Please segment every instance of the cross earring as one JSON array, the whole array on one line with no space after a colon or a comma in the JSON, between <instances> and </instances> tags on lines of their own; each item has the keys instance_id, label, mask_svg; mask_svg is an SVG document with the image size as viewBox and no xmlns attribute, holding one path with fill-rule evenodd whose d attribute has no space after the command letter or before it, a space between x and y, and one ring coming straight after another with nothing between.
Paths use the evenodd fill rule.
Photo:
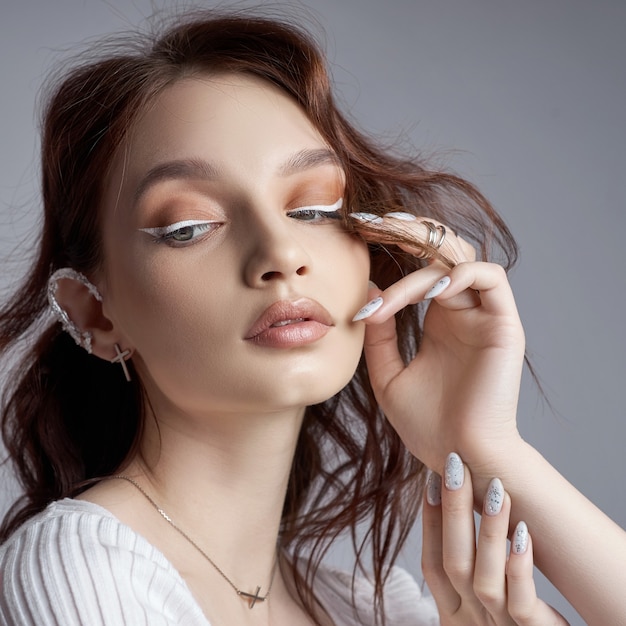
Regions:
<instances>
[{"instance_id":1,"label":"cross earring","mask_svg":"<svg viewBox=\"0 0 626 626\"><path fill-rule=\"evenodd\" d=\"M109 362L114 363L119 363L122 367L125 378L127 382L131 381L130 373L129 373L126 362L125 358L131 355L131 350L127 349L122 351L117 343L114 346L116 352L116 356Z\"/></svg>"}]
</instances>

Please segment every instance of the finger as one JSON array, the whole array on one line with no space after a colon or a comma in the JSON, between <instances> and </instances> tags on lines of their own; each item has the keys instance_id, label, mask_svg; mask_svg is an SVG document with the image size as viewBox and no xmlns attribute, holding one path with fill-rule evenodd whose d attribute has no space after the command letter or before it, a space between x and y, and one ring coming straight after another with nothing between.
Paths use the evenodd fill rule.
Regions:
<instances>
[{"instance_id":1,"label":"finger","mask_svg":"<svg viewBox=\"0 0 626 626\"><path fill-rule=\"evenodd\" d=\"M450 309L459 309L474 308L478 303L485 312L496 315L509 315L516 312L515 301L504 268L498 264L482 262L460 263L449 272L450 284L436 299L439 304ZM467 298L469 292L473 293L471 299Z\"/></svg>"},{"instance_id":2,"label":"finger","mask_svg":"<svg viewBox=\"0 0 626 626\"><path fill-rule=\"evenodd\" d=\"M367 364L370 382L375 393L387 389L391 381L405 369L405 365L398 348L395 318L393 317L378 325L368 325L365 332L364 345L364 353ZM377 396L379 401L382 399Z\"/></svg>"},{"instance_id":3,"label":"finger","mask_svg":"<svg viewBox=\"0 0 626 626\"><path fill-rule=\"evenodd\" d=\"M439 280L445 276L447 269L437 263L415 271L405 276L379 294L381 298L375 302L371 301L355 314L353 321L362 321L380 323L390 318L396 313L408 305L417 303L429 297L429 293Z\"/></svg>"},{"instance_id":4,"label":"finger","mask_svg":"<svg viewBox=\"0 0 626 626\"><path fill-rule=\"evenodd\" d=\"M368 322L375 317L374 324L367 323L364 341L364 351L368 366L368 373L374 390L387 388L389 383L405 369L405 363L399 351L394 314L412 301L417 302L436 282L441 276L442 270L428 267L413 273L392 286L375 299L366 304L357 314L354 319L358 321L362 314L366 314Z\"/></svg>"},{"instance_id":5,"label":"finger","mask_svg":"<svg viewBox=\"0 0 626 626\"><path fill-rule=\"evenodd\" d=\"M440 615L454 615L458 610L461 602L460 597L452 585L443 567L442 539L441 476L435 472L431 472L428 479L422 518L423 543L422 548L422 571L426 582L436 602Z\"/></svg>"},{"instance_id":6,"label":"finger","mask_svg":"<svg viewBox=\"0 0 626 626\"><path fill-rule=\"evenodd\" d=\"M460 262L475 259L475 251L473 246L456 235L452 229L430 217L421 217L405 212L390 212L384 215L376 215L368 213L351 213L350 217L355 228L363 237L367 241L377 243L396 245L419 258L437 258L450 268Z\"/></svg>"},{"instance_id":7,"label":"finger","mask_svg":"<svg viewBox=\"0 0 626 626\"><path fill-rule=\"evenodd\" d=\"M534 579L534 571L532 541L525 523L520 521L515 530L511 542L511 550L507 568L507 578L508 612L519 626L567 626L568 622L560 613L537 597Z\"/></svg>"},{"instance_id":8,"label":"finger","mask_svg":"<svg viewBox=\"0 0 626 626\"><path fill-rule=\"evenodd\" d=\"M382 216L365 213L353 213L349 215L357 229L369 242L394 243L406 251L424 258L424 250L429 257L439 258L439 253L450 259L454 259L454 263L446 265L454 271L456 266L475 261L476 251L472 245L432 218L420 218L406 212L392 212ZM451 291L446 299L449 308L458 309L473 308L482 304L497 304L502 292L507 294L506 302L499 302L507 305L507 311L511 311L512 295L503 268L497 265L484 263L485 271L481 274L475 274L481 270L474 269L474 275L466 269L457 274L461 288ZM416 287L420 284L405 283L403 279L394 285L395 289L385 295L384 304L370 321L381 321L410 303L418 302L420 298L410 286ZM429 244L431 231L434 227L442 229L443 236L438 235L434 238L440 237L435 245ZM498 293L488 293L484 300L477 297L476 293L483 290L491 291L496 285L501 288ZM442 269L447 258L442 258L438 261L433 261L429 267ZM452 281L457 282L457 278L451 274Z\"/></svg>"},{"instance_id":9,"label":"finger","mask_svg":"<svg viewBox=\"0 0 626 626\"><path fill-rule=\"evenodd\" d=\"M461 602L469 606L474 605L476 609L479 604L473 591L473 578L476 548L475 543L475 532L473 508L473 493L470 474L457 453L452 453L447 457L444 469L444 488L442 492L442 543L443 567L452 585L461 597Z\"/></svg>"},{"instance_id":10,"label":"finger","mask_svg":"<svg viewBox=\"0 0 626 626\"><path fill-rule=\"evenodd\" d=\"M435 287L439 287L438 281L444 276L445 268L430 266L414 272L405 277L384 291L370 290L369 297L377 295L358 311L352 321L356 323L363 321L367 322L364 340L364 352L367 363L370 381L379 401L382 401L378 394L389 387L390 382L405 370L406 365L399 349L394 314L409 304L419 302Z\"/></svg>"},{"instance_id":11,"label":"finger","mask_svg":"<svg viewBox=\"0 0 626 626\"><path fill-rule=\"evenodd\" d=\"M498 624L513 624L507 609L506 569L507 561L507 542L511 504L510 497L505 492L501 481L496 478L491 481L486 492L478 538L474 574L474 592L481 603Z\"/></svg>"},{"instance_id":12,"label":"finger","mask_svg":"<svg viewBox=\"0 0 626 626\"><path fill-rule=\"evenodd\" d=\"M448 271L437 263L411 273L393 284L380 294L382 298L373 309L370 303L357 313L355 320L365 320L369 324L379 323L386 320L406 306L433 298L448 309L459 310L481 306L485 312L493 314L509 314L516 312L515 301L504 269L499 264L482 262L465 262Z\"/></svg>"}]
</instances>

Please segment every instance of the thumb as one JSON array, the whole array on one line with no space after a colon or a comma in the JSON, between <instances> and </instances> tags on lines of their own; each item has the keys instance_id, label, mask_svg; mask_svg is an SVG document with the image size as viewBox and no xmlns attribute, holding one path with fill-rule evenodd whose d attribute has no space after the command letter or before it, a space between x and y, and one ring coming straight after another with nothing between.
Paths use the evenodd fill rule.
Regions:
<instances>
[{"instance_id":1,"label":"thumb","mask_svg":"<svg viewBox=\"0 0 626 626\"><path fill-rule=\"evenodd\" d=\"M398 348L395 317L393 315L382 321L374 323L368 323L365 331L364 352L371 384L376 396L380 402L381 397L391 381L405 369L405 365Z\"/></svg>"}]
</instances>

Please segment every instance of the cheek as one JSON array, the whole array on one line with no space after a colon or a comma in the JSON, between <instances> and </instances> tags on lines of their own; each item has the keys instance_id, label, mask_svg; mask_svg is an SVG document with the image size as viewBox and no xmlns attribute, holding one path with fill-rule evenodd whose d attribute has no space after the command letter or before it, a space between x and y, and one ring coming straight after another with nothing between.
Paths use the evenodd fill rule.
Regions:
<instances>
[{"instance_id":1,"label":"cheek","mask_svg":"<svg viewBox=\"0 0 626 626\"><path fill-rule=\"evenodd\" d=\"M367 244L358 237L344 233L340 242L323 251L321 246L317 254L329 264L329 270L335 278L336 287L343 289L342 295L345 299L348 294L353 294L358 302L358 309L365 303L361 301L367 296L368 283L370 272L370 258Z\"/></svg>"},{"instance_id":2,"label":"cheek","mask_svg":"<svg viewBox=\"0 0 626 626\"><path fill-rule=\"evenodd\" d=\"M182 346L189 346L197 342L198 334L217 334L220 320L225 322L228 318L219 305L227 299L227 294L217 292L213 274L205 268L194 271L189 267L182 267L174 255L148 255L144 253L128 257L128 262L111 264L108 282L110 286L109 298L114 322L133 344L137 351L146 353L171 352L173 357ZM228 288L228 282L221 281L223 290Z\"/></svg>"}]
</instances>

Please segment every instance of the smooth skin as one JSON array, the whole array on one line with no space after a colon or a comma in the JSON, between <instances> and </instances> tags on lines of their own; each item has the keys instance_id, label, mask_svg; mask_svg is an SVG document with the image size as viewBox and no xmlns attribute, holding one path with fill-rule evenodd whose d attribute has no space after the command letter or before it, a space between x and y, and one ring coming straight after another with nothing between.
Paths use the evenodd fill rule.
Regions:
<instances>
[{"instance_id":1,"label":"smooth skin","mask_svg":"<svg viewBox=\"0 0 626 626\"><path fill-rule=\"evenodd\" d=\"M365 328L351 319L368 294L369 260L366 244L334 219L305 207L332 206L344 195L344 177L321 137L297 105L276 88L255 78L220 75L182 80L165 90L135 125L127 143L119 151L106 186L104 228L105 266L96 281L104 300L101 307L91 298L92 309L74 310L66 303L72 318L89 327L94 336L94 354L108 360L115 356L114 343L132 351L132 362L146 388L153 414L148 414L140 451L123 471L137 480L172 519L190 535L243 591L266 593L276 557L276 543L287 484L305 406L331 397L351 379L361 355ZM81 496L107 508L160 549L182 575L212 625L311 625L286 578L277 570L269 600L250 609L216 571L186 540L170 527L130 483L119 481L104 481ZM297 302L314 299L331 318L328 333L317 341L281 348L269 347L248 339L249 331L275 302ZM207 223L207 228L175 229L177 239L158 240L144 229L162 229L191 220Z\"/></svg>"},{"instance_id":2,"label":"smooth skin","mask_svg":"<svg viewBox=\"0 0 626 626\"><path fill-rule=\"evenodd\" d=\"M438 261L405 277L383 292L372 288L370 298L382 296L383 304L366 320L365 350L371 381L379 403L411 452L441 475L448 454L455 450L464 461L472 480L463 487L464 505L459 505L460 494L443 493L443 528L456 529L465 537L466 556L460 564L444 558L451 553L446 544L456 533L443 533L442 564L428 550L425 566L431 585L440 590L438 600L445 624L562 624L536 598L532 583L531 550L510 567L507 581L518 583L508 590L498 551L484 557L479 541L475 562L468 556L473 550L469 510L480 510L489 483L495 476L502 480L510 498L509 531L522 519L530 530L535 562L591 626L615 626L626 622L625 576L623 566L626 561L626 533L582 495L520 437L515 423L524 349L524 334L504 270L496 264L475 262L472 247L448 231L445 252L459 262L451 271ZM450 285L431 302L425 319L423 343L415 359L405 366L397 350L394 314L410 303L418 303L443 276L450 276ZM473 567L483 561L495 563L493 572L499 579L500 596L495 600L475 590L484 588L484 566L475 571ZM414 231L416 240L425 241L425 229L419 218L400 227ZM443 572L458 595L457 604L469 607L457 618ZM476 612L476 597L487 612L495 602L499 607L486 623ZM436 535L436 513L425 507L428 537ZM375 242L372 223L364 236ZM502 614L502 606L509 606L509 615Z\"/></svg>"},{"instance_id":3,"label":"smooth skin","mask_svg":"<svg viewBox=\"0 0 626 626\"><path fill-rule=\"evenodd\" d=\"M510 626L517 624L544 626L563 626L568 623L558 612L537 597L533 577L532 541L529 536L526 550L518 555L513 549L507 558L507 536L509 531L511 500L505 491L501 510L495 514L487 514L487 501L483 509L477 540L473 517L473 492L470 474L466 467L464 484L456 491L444 487L439 504L425 500L423 512L423 532L422 569L426 580L438 604L442 626L477 624Z\"/></svg>"},{"instance_id":4,"label":"smooth skin","mask_svg":"<svg viewBox=\"0 0 626 626\"><path fill-rule=\"evenodd\" d=\"M457 451L468 466L467 478L461 491L443 496L442 507L426 507L428 559L424 566L446 624L484 624L487 610L494 624L540 624L548 609L536 597L532 585L532 550L513 569L514 586L504 586L505 521L529 523L539 564L591 624L606 624L626 610L617 591L617 553L625 544L622 534L520 439L514 422L524 347L523 333L504 271L496 265L474 262L472 247L449 232L443 251L461 261L451 272L438 262L411 274L383 292L383 306L362 323L351 320L363 303L382 292L368 287L369 259L364 242L327 217L300 211L301 207L333 204L343 196L344 174L327 154L328 147L298 106L277 88L252 77L228 76L186 78L165 89L144 113L117 154L106 183L103 220L104 266L94 280L104 299L101 304L77 288L60 285L57 298L81 330L93 332L93 354L109 361L115 356L114 344L132 352L132 361L145 386L154 413L147 415L140 450L124 471L138 481L154 499L244 589L267 585L275 558L275 545L289 472L305 407L333 395L350 380L364 347L376 396L410 451L440 474L449 451ZM163 552L181 574L212 624L300 626L311 624L279 570L269 601L249 609L208 562L161 518L139 492L126 481L105 481L80 496L107 508ZM261 346L247 340L247 331L273 302L311 298L328 311L332 327L322 339L286 349ZM406 368L397 352L393 313L418 300L446 273L452 278L449 287L431 303L426 319L423 347ZM493 476L501 477L511 498L511 513L502 512L492 541L473 545L473 506L479 506ZM185 242L155 240L151 232L191 220L205 222L208 226L176 233ZM468 558L495 577L500 596L486 602ZM424 227L417 219L404 225L418 242L428 240ZM587 529L595 525L601 531L592 548ZM563 517L572 519L564 540ZM315 623L328 623L321 609Z\"/></svg>"}]
</instances>

